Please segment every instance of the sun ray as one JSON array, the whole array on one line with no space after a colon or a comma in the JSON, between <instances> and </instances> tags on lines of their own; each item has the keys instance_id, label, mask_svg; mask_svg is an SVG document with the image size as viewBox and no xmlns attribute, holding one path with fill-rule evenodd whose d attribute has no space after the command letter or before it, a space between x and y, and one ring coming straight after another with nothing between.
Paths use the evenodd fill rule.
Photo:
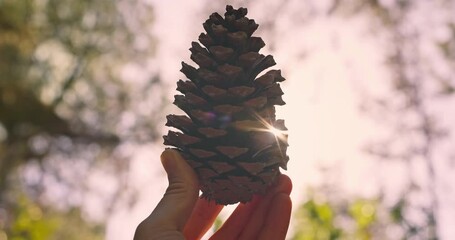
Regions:
<instances>
[{"instance_id":1,"label":"sun ray","mask_svg":"<svg viewBox=\"0 0 455 240\"><path fill-rule=\"evenodd\" d=\"M255 116L259 122L264 126L259 128L257 127L250 127L249 130L267 132L272 133L275 138L276 143L280 153L284 158L282 147L281 149L281 143L285 143L287 142L288 132L287 130L283 130L276 128L267 121L262 117L259 114L255 113Z\"/></svg>"}]
</instances>

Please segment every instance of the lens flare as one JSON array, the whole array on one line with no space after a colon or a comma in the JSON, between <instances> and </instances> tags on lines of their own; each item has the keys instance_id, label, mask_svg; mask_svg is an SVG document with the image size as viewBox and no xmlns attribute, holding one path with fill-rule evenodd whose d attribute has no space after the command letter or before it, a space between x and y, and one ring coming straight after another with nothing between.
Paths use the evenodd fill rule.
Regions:
<instances>
[{"instance_id":1,"label":"lens flare","mask_svg":"<svg viewBox=\"0 0 455 240\"><path fill-rule=\"evenodd\" d=\"M266 131L271 133L275 135L275 137L282 139L283 137L283 136L287 135L287 131L281 130L276 128L272 126L267 126L267 127Z\"/></svg>"}]
</instances>

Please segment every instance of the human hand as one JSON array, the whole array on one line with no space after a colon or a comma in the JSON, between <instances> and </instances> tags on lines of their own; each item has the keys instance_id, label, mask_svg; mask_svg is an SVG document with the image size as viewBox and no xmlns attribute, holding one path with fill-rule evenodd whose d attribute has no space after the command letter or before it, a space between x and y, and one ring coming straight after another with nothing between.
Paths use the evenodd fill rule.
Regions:
<instances>
[{"instance_id":1,"label":"human hand","mask_svg":"<svg viewBox=\"0 0 455 240\"><path fill-rule=\"evenodd\" d=\"M180 155L175 150L165 150L161 156L161 161L168 175L169 185L164 196L150 215L137 227L134 240L180 240L184 239L191 240L200 239L211 227L223 206L197 197L199 192L197 177L192 169ZM211 236L210 240L246 239L276 240L285 239L289 223L292 205L289 195L292 188L291 180L285 175L280 175L276 185L272 186L264 196L254 196L251 202L244 204L239 204L235 210L218 231Z\"/></svg>"}]
</instances>

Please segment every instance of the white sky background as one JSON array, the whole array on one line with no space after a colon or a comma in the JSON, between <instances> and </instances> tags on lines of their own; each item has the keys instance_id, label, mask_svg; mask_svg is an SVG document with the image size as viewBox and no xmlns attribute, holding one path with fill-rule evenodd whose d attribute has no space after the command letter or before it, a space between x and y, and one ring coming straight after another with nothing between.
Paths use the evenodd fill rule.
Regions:
<instances>
[{"instance_id":1,"label":"white sky background","mask_svg":"<svg viewBox=\"0 0 455 240\"><path fill-rule=\"evenodd\" d=\"M273 36L261 30L261 23L267 17L260 5L269 6L270 10L280 2L268 0L252 5L249 9L248 17L255 19L260 26L256 35L261 34L266 44L273 41L275 47L273 54L277 64L275 68L283 70L283 74L287 79L282 86L286 105L277 109L279 118L284 118L289 129L290 159L287 173L295 183L292 195L295 210L305 197L305 190L310 186L320 185L324 177L318 169L322 166L335 166L337 170L333 180L338 182L342 191L356 196L375 196L380 182L390 187L389 191L398 192L400 184L400 177L389 177L401 175L403 168L397 164L383 168L370 157L361 151L366 143L384 135L384 126L359 112L360 103L364 100L359 91L377 95L384 94L388 90L384 80L390 77L382 64L384 60L383 49L386 40L370 33L368 22L361 15L355 18L343 19L315 14L303 24L290 31L287 27L290 23L288 18L278 18L276 22L278 28L284 27ZM149 0L154 6L156 16L153 31L158 40L158 46L155 65L160 71L162 79L168 83L169 89L175 89L177 80L185 76L179 72L182 60L191 63L189 49L191 41L196 41L199 34L203 31L202 24L210 12L217 11L223 13L225 8L211 10L206 13L205 1L171 1ZM135 149L136 155L132 162L131 177L132 188L142 189L136 206L131 209L118 210L108 222L107 240L132 239L136 225L149 214L162 196L167 185L167 179L160 165L159 156L164 147L160 142ZM443 239L455 239L455 230L450 228L455 212L452 207L452 212L440 216L443 221ZM445 125L455 122L455 114L448 112L447 105L434 107L445 114ZM309 12L326 8L325 1L312 1L320 4L307 8ZM291 1L296 7L295 11L303 9L304 1ZM447 103L455 110L455 102L452 97L452 102ZM169 111L178 111L176 106L169 106ZM169 92L170 102L175 92ZM446 203L454 198L446 197ZM227 216L228 210L221 215ZM240 6L235 1L234 7ZM447 146L449 152L451 147Z\"/></svg>"}]
</instances>

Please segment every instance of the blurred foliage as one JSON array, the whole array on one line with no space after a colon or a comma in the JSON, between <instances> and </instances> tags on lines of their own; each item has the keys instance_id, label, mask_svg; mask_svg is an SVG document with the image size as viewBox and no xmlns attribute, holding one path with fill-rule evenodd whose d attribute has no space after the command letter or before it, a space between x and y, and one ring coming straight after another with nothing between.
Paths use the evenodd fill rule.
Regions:
<instances>
[{"instance_id":1,"label":"blurred foliage","mask_svg":"<svg viewBox=\"0 0 455 240\"><path fill-rule=\"evenodd\" d=\"M335 239L339 239L343 233L343 230L339 228L334 226L334 208L327 203L317 203L314 199L310 199L303 204L297 211L297 216L295 216L296 220L298 221L297 226L297 230L293 238L293 239L298 240L306 240L313 239L317 240L328 239L332 240Z\"/></svg>"},{"instance_id":2,"label":"blurred foliage","mask_svg":"<svg viewBox=\"0 0 455 240\"><path fill-rule=\"evenodd\" d=\"M127 191L122 192L128 171L128 155L120 153L118 149L124 143L153 141L158 137L156 124L162 107L161 83L151 67L155 42L150 30L153 20L152 7L140 1L42 0L0 0L0 207L9 213L8 218L2 220L2 231L8 233L8 239L100 239L103 231L89 228L78 211L59 212L52 208L54 201L71 209L79 209L83 199L73 201L70 194L60 199L48 195L48 188L59 187L78 197L91 190L90 184L79 179L87 179L94 171L110 175L118 188L103 197L110 203L103 207L107 213L115 207L116 201L121 199ZM25 193L18 199L14 197L18 192ZM32 168L33 175L27 173Z\"/></svg>"},{"instance_id":3,"label":"blurred foliage","mask_svg":"<svg viewBox=\"0 0 455 240\"><path fill-rule=\"evenodd\" d=\"M95 224L87 223L81 216L81 212L76 209L69 210L68 212L60 212L48 207L42 206L33 202L25 195L21 195L16 198L17 202L14 209L10 209L6 217L13 216L15 219L10 226L5 226L0 228L0 234L2 232L6 234L10 240L24 240L28 239L45 240L56 240L63 239L74 240L78 239L97 240L103 239L103 228Z\"/></svg>"},{"instance_id":4,"label":"blurred foliage","mask_svg":"<svg viewBox=\"0 0 455 240\"><path fill-rule=\"evenodd\" d=\"M218 229L220 229L223 224L223 220L218 217L215 220L212 228L215 233Z\"/></svg>"},{"instance_id":5,"label":"blurred foliage","mask_svg":"<svg viewBox=\"0 0 455 240\"><path fill-rule=\"evenodd\" d=\"M404 230L404 239L440 239L440 214L444 211L441 202L441 187L450 183L445 180L445 175L452 174L440 170L451 165L450 154L454 154L452 148L448 156L443 153L445 144L452 141L449 133L451 129L439 112L434 110L440 108L451 109L455 90L454 52L455 37L453 12L455 1L451 0L433 1L435 2L403 0L389 1L367 0L355 0L351 1L335 0L330 12L334 14L339 14L349 17L363 14L370 17L373 34L382 36L387 42L384 52L391 76L388 82L389 92L380 96L371 96L362 109L392 130L383 140L377 140L366 148L372 156L386 163L393 161L402 163L405 168L405 182L400 195L394 197L394 201L388 204L393 219ZM423 202L417 199L428 199ZM421 166L423 170L417 170Z\"/></svg>"},{"instance_id":6,"label":"blurred foliage","mask_svg":"<svg viewBox=\"0 0 455 240\"><path fill-rule=\"evenodd\" d=\"M56 229L58 224L57 219L47 216L43 216L43 210L38 206L29 201L24 197L18 199L16 208L14 212L15 220L8 230L7 234L10 239L48 239Z\"/></svg>"},{"instance_id":7,"label":"blurred foliage","mask_svg":"<svg viewBox=\"0 0 455 240\"><path fill-rule=\"evenodd\" d=\"M0 240L7 239L101 239L103 230L86 222L80 209L81 201L66 195L60 199L45 198L46 188L58 185L72 194L81 195L92 190L85 180L94 172L101 172L112 177L118 187L106 197L105 213L111 211L127 192L125 181L128 169L128 156L117 150L126 143L154 141L159 136L157 127L164 98L160 79L155 73L151 59L155 50L155 42L150 30L153 19L151 6L138 0L93 1L89 0L0 0ZM437 187L444 184L433 162L445 160L437 157L438 147L447 133L429 107L433 102L454 97L455 81L455 24L453 18L441 24L450 33L443 39L428 39L433 28L411 18L425 1L333 0L326 13L320 15L351 17L357 15L367 15L373 19L371 26L373 34L382 34L389 44L384 49L392 76L390 95L366 99L363 107L385 124L388 115L395 116L390 137L369 147L367 152L386 162L394 159L405 163L409 178L404 191L392 204L383 202L382 197L377 199L364 199L336 197L323 201L312 195L299 208L296 215L297 227L294 239L389 239L384 234L388 228L399 226L404 239L437 239L439 209ZM315 18L314 1L305 1L304 8L296 8L295 1L281 1L277 8L269 8L259 31L268 31L267 36L281 37L276 19L287 17L286 7L294 8L292 20L301 26ZM416 182L413 162L425 162L429 183L424 187ZM436 1L441 14L451 11L455 3L451 0ZM426 58L421 46L438 48L439 55ZM417 193L430 198L430 203L425 205L413 203ZM53 209L54 202L65 203L66 211ZM277 44L270 40L268 47L272 52ZM35 173L31 178L27 171ZM402 148L393 147L401 144Z\"/></svg>"},{"instance_id":8,"label":"blurred foliage","mask_svg":"<svg viewBox=\"0 0 455 240\"><path fill-rule=\"evenodd\" d=\"M380 205L379 199L372 199L334 196L333 194L315 193L310 192L306 201L299 206L294 216L295 222L295 231L292 239L297 240L311 240L360 239L364 240L377 239L392 239L386 235L386 229L394 224L388 215L378 217L378 211L385 211L384 207ZM332 196L328 199L322 200L320 196Z\"/></svg>"}]
</instances>

